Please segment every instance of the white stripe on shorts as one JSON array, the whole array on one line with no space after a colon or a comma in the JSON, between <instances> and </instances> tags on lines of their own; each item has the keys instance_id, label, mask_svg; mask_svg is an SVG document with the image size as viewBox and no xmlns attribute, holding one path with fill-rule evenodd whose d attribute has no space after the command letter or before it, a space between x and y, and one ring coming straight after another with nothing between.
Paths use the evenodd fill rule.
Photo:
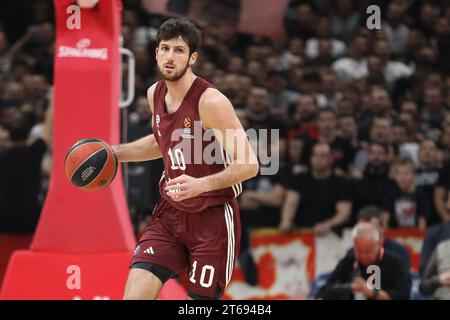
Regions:
<instances>
[{"instance_id":1,"label":"white stripe on shorts","mask_svg":"<svg viewBox=\"0 0 450 320\"><path fill-rule=\"evenodd\" d=\"M225 219L227 228L228 244L227 254L226 275L226 285L228 285L232 275L234 262L235 240L234 233L233 210L229 203L225 203Z\"/></svg>"}]
</instances>

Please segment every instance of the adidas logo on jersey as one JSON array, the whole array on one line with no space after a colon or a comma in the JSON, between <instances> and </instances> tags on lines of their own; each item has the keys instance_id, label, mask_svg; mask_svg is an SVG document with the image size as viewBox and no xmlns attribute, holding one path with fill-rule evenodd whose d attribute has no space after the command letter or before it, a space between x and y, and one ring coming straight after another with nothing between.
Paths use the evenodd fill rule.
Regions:
<instances>
[{"instance_id":1,"label":"adidas logo on jersey","mask_svg":"<svg viewBox=\"0 0 450 320\"><path fill-rule=\"evenodd\" d=\"M151 247L148 248L143 252L149 254L154 254L153 248Z\"/></svg>"}]
</instances>

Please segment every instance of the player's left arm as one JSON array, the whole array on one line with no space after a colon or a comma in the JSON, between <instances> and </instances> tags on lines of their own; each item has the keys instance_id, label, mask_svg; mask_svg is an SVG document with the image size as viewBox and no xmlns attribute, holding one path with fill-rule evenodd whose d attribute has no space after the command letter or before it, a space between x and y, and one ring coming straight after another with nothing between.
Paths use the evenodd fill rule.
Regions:
<instances>
[{"instance_id":1,"label":"player's left arm","mask_svg":"<svg viewBox=\"0 0 450 320\"><path fill-rule=\"evenodd\" d=\"M218 173L200 178L196 178L186 175L182 175L167 182L166 191L179 189L179 192L168 192L168 195L172 197L175 201L180 201L194 197L201 193L211 191L218 190L226 188L253 177L258 174L259 170L258 160L251 147L246 134L240 122L230 101L221 93L217 90L209 87L203 94L199 102L199 111L202 124L205 129L213 129L216 138L222 147L231 157L233 161L222 171Z\"/></svg>"}]
</instances>

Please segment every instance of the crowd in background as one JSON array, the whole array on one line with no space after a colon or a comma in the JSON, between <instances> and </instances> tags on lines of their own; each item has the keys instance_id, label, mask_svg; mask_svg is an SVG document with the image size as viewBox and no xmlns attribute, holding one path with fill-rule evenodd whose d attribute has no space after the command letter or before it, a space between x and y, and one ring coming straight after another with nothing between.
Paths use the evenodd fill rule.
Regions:
<instances>
[{"instance_id":1,"label":"crowd in background","mask_svg":"<svg viewBox=\"0 0 450 320\"><path fill-rule=\"evenodd\" d=\"M202 24L204 35L199 59L193 72L210 81L230 99L244 128L279 130L279 141L257 146L270 153L278 147L281 166L276 175L260 175L246 182L239 200L244 230L240 263L250 265L247 279L250 284L258 281L252 277L252 261L248 241L248 229L255 227L273 227L287 233L295 227L309 228L319 236L333 231L339 235L343 228L355 226L360 209L374 205L382 211L381 222L385 228L414 228L423 230L450 222L450 62L450 1L420 1L398 0L377 3L381 9L381 29L367 29L366 2L347 0L323 1L302 1L292 0L286 9L284 21L285 37L277 39L238 33L228 24L213 22ZM52 3L46 0L36 0L24 5L2 0L0 10L0 168L8 161L17 164L18 158L31 148L36 166L16 174L32 179L25 189L10 172L0 172L0 232L31 232L44 198L50 170L51 140L44 134L51 101L55 30ZM146 89L158 79L154 56L156 30L165 17L147 13L138 1L124 1L122 26L123 46L132 49L136 59L136 98L127 111L127 140L131 141L151 132L149 124L151 116L146 99ZM136 232L141 231L158 198L157 183L163 168L161 162L129 164L127 194ZM30 216L26 225L16 224L18 213ZM168 1L174 7L186 5L190 1ZM30 201L17 201L18 197L24 197Z\"/></svg>"}]
</instances>

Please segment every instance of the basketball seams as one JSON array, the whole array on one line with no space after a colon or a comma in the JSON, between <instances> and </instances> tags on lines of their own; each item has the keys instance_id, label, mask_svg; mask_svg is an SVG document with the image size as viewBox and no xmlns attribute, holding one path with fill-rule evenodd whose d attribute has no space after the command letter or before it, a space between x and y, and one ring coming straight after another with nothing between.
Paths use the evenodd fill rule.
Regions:
<instances>
[{"instance_id":1,"label":"basketball seams","mask_svg":"<svg viewBox=\"0 0 450 320\"><path fill-rule=\"evenodd\" d=\"M90 142L85 142L74 148L68 151L68 152L65 159L65 165L67 161L67 160L69 157L69 155L79 148L83 146L86 146L91 143L99 142L101 141L88 141ZM70 177L70 182L72 179L73 175L84 162L87 159L85 159L75 167L71 176ZM91 155L86 158L88 158L94 154L101 150L101 148L96 150Z\"/></svg>"},{"instance_id":2,"label":"basketball seams","mask_svg":"<svg viewBox=\"0 0 450 320\"><path fill-rule=\"evenodd\" d=\"M65 158L65 162L66 162L69 155L74 151L80 147L81 147L93 142L102 142L102 141L96 138L91 138L93 139L87 139L81 140L75 143L74 146L71 147L67 153Z\"/></svg>"}]
</instances>

